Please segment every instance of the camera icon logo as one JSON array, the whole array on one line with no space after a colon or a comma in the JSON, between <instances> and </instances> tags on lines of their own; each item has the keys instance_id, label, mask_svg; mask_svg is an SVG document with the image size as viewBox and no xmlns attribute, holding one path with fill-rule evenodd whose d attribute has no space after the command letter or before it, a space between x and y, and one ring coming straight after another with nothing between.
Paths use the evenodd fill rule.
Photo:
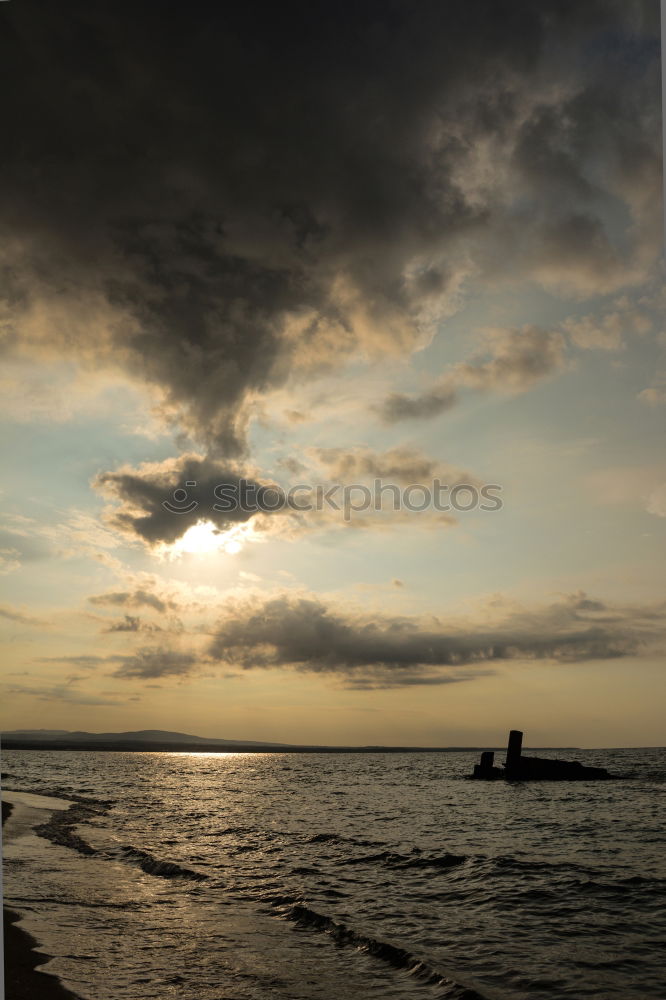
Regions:
<instances>
[{"instance_id":1,"label":"camera icon logo","mask_svg":"<svg viewBox=\"0 0 666 1000\"><path fill-rule=\"evenodd\" d=\"M186 504L188 497L187 489L177 488L172 495L173 502L166 500L162 501L162 505L168 512L181 514L184 513L189 513L196 509L199 505L197 501L193 500ZM186 481L185 487L197 487L197 481Z\"/></svg>"}]
</instances>

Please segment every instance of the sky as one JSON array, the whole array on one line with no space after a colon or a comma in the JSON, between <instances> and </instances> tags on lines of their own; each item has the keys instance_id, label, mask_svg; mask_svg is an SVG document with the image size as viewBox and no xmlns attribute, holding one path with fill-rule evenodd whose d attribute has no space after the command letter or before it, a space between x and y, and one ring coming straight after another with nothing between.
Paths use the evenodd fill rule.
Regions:
<instances>
[{"instance_id":1,"label":"sky","mask_svg":"<svg viewBox=\"0 0 666 1000\"><path fill-rule=\"evenodd\" d=\"M516 727L532 745L663 746L666 483L666 343L662 205L659 8L657 0L471 0L466 4L396 0L353 3L64 2L46 5L22 0L0 8L3 144L0 168L0 309L3 478L0 541L3 729L174 730L211 737L326 744L497 745Z\"/></svg>"}]
</instances>

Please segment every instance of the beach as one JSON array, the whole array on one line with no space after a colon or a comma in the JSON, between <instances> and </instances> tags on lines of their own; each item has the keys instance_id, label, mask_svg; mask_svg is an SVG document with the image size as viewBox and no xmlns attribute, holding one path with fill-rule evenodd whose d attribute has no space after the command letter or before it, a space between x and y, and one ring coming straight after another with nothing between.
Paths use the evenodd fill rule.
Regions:
<instances>
[{"instance_id":1,"label":"beach","mask_svg":"<svg viewBox=\"0 0 666 1000\"><path fill-rule=\"evenodd\" d=\"M7 1000L78 1000L76 995L65 989L56 978L39 971L36 967L48 960L49 956L45 955L37 950L37 943L28 933L15 925L22 917L9 908L3 907L3 919L5 996ZM2 801L2 821L3 827L12 812L12 807L9 803Z\"/></svg>"}]
</instances>

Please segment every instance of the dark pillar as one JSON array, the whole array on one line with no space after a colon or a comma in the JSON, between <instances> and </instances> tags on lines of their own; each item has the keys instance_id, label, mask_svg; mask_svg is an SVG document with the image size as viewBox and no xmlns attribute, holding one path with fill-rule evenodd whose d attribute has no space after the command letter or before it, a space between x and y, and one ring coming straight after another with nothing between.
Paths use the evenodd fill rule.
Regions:
<instances>
[{"instance_id":1,"label":"dark pillar","mask_svg":"<svg viewBox=\"0 0 666 1000\"><path fill-rule=\"evenodd\" d=\"M509 734L509 738L506 757L506 768L510 771L519 767L521 755L523 732L512 729Z\"/></svg>"},{"instance_id":2,"label":"dark pillar","mask_svg":"<svg viewBox=\"0 0 666 1000\"><path fill-rule=\"evenodd\" d=\"M480 763L474 766L472 778L483 779L488 780L493 779L499 775L493 765L494 761L494 753L491 751L486 751L481 753Z\"/></svg>"}]
</instances>

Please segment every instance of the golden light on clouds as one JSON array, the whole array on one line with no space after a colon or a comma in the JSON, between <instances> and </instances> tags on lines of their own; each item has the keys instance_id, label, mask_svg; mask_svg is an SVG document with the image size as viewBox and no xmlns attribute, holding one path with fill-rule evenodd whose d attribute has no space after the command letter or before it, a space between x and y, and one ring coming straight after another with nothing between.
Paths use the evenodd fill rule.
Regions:
<instances>
[{"instance_id":1,"label":"golden light on clouds","mask_svg":"<svg viewBox=\"0 0 666 1000\"><path fill-rule=\"evenodd\" d=\"M170 545L165 545L160 548L159 553L163 558L174 560L186 555L196 555L200 556L221 553L236 555L242 550L247 542L259 540L251 524L236 525L225 531L221 531L211 520L199 520L196 524L192 525L177 541Z\"/></svg>"}]
</instances>

